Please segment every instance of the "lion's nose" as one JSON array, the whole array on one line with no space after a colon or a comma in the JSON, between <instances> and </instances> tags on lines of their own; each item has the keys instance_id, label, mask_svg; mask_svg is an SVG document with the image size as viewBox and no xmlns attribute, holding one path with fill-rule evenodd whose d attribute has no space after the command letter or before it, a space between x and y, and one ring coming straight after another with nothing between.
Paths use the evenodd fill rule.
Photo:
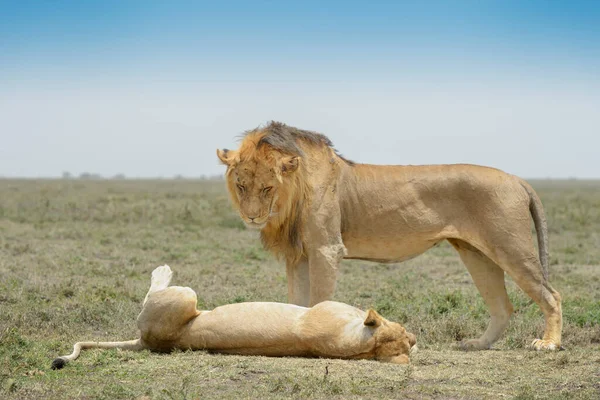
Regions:
<instances>
[{"instance_id":1,"label":"lion's nose","mask_svg":"<svg viewBox=\"0 0 600 400\"><path fill-rule=\"evenodd\" d=\"M255 217L248 217L252 223L253 222L254 222L255 219L259 217L257 216L253 216Z\"/></svg>"}]
</instances>

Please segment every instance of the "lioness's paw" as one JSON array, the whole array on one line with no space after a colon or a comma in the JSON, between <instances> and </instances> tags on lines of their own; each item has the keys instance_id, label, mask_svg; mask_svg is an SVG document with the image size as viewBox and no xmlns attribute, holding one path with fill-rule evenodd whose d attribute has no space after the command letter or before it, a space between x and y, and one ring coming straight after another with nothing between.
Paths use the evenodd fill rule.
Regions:
<instances>
[{"instance_id":1,"label":"lioness's paw","mask_svg":"<svg viewBox=\"0 0 600 400\"><path fill-rule=\"evenodd\" d=\"M561 346L556 344L553 342L548 340L538 339L534 339L530 347L537 351L544 350L556 351L561 349Z\"/></svg>"},{"instance_id":2,"label":"lioness's paw","mask_svg":"<svg viewBox=\"0 0 600 400\"><path fill-rule=\"evenodd\" d=\"M153 290L161 290L167 288L172 278L172 271L168 265L164 265L156 268L152 273L151 282L151 286Z\"/></svg>"},{"instance_id":3,"label":"lioness's paw","mask_svg":"<svg viewBox=\"0 0 600 400\"><path fill-rule=\"evenodd\" d=\"M457 345L460 350L467 351L471 351L486 350L490 348L489 344L485 343L479 339L472 339L468 340L464 340L458 343Z\"/></svg>"}]
</instances>

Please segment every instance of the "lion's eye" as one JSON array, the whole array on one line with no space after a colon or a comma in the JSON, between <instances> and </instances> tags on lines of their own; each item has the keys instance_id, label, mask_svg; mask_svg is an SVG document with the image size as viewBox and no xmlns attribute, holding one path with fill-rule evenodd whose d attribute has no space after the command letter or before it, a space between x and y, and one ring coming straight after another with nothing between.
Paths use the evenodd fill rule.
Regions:
<instances>
[{"instance_id":1,"label":"lion's eye","mask_svg":"<svg viewBox=\"0 0 600 400\"><path fill-rule=\"evenodd\" d=\"M237 188L242 192L244 192L245 188L243 185L237 184Z\"/></svg>"},{"instance_id":2,"label":"lion's eye","mask_svg":"<svg viewBox=\"0 0 600 400\"><path fill-rule=\"evenodd\" d=\"M272 188L272 186L267 187L263 188L263 193L265 193L265 194L270 192Z\"/></svg>"}]
</instances>

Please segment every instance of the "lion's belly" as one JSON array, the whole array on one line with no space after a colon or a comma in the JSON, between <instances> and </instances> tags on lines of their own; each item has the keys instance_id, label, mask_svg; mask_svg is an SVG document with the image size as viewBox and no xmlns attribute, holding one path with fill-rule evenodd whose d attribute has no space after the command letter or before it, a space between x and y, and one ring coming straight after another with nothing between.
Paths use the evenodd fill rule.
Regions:
<instances>
[{"instance_id":1,"label":"lion's belly","mask_svg":"<svg viewBox=\"0 0 600 400\"><path fill-rule=\"evenodd\" d=\"M366 238L343 235L343 241L348 253L345 258L352 259L360 259L381 262L401 262L417 256L434 246L442 240L439 235L421 236L414 235L406 238L382 238L372 237Z\"/></svg>"}]
</instances>

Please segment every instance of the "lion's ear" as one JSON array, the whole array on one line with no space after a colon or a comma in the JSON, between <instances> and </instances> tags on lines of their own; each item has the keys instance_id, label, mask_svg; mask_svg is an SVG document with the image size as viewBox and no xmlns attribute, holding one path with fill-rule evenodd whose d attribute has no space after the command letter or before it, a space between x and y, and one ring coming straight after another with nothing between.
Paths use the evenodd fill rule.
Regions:
<instances>
[{"instance_id":1,"label":"lion's ear","mask_svg":"<svg viewBox=\"0 0 600 400\"><path fill-rule=\"evenodd\" d=\"M236 160L237 151L234 151L226 149L217 149L217 155L221 162L226 165L230 166L234 164Z\"/></svg>"},{"instance_id":2,"label":"lion's ear","mask_svg":"<svg viewBox=\"0 0 600 400\"><path fill-rule=\"evenodd\" d=\"M380 326L382 321L382 317L374 310L373 309L369 309L367 313L367 317L364 321L364 325L367 326L375 328Z\"/></svg>"},{"instance_id":3,"label":"lion's ear","mask_svg":"<svg viewBox=\"0 0 600 400\"><path fill-rule=\"evenodd\" d=\"M293 172L298 168L299 162L299 157L295 156L290 156L282 158L281 163L281 169L283 175L288 174Z\"/></svg>"}]
</instances>

